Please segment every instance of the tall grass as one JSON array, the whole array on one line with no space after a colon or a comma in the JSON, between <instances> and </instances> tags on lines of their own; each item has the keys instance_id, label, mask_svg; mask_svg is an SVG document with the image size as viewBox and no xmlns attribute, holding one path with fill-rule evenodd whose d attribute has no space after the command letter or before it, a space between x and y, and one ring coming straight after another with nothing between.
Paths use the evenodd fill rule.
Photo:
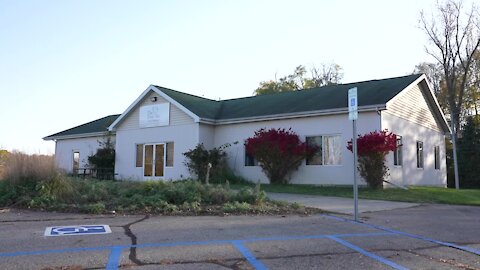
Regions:
<instances>
[{"instance_id":1,"label":"tall grass","mask_svg":"<svg viewBox=\"0 0 480 270\"><path fill-rule=\"evenodd\" d=\"M3 176L4 179L14 184L20 184L26 181L39 181L51 179L57 177L60 172L55 165L55 161L53 156L43 155L30 155L19 152L14 152L9 154L5 162L5 166Z\"/></svg>"},{"instance_id":2,"label":"tall grass","mask_svg":"<svg viewBox=\"0 0 480 270\"><path fill-rule=\"evenodd\" d=\"M45 198L52 200L65 199L72 195L74 191L73 184L70 178L69 178L56 167L54 157L46 155L30 155L19 152L14 152L9 154L5 161L2 178L5 183L3 184L4 194L0 194L3 201L13 199L9 197L16 197L20 199L19 203L24 200L28 200L38 192Z\"/></svg>"}]
</instances>

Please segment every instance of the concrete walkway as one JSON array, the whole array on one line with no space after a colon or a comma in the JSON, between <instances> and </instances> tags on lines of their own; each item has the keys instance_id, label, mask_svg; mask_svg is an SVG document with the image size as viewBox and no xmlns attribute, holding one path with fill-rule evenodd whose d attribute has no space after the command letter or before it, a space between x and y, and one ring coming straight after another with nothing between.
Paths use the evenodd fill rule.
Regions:
<instances>
[{"instance_id":1,"label":"concrete walkway","mask_svg":"<svg viewBox=\"0 0 480 270\"><path fill-rule=\"evenodd\" d=\"M268 198L275 200L286 201L291 203L295 202L300 203L308 207L318 208L327 211L352 215L353 213L353 199L348 198L332 197L313 195L292 194L284 193L274 193L268 192ZM420 205L415 203L411 203L387 201L373 200L359 199L359 211L360 213L381 211L413 207Z\"/></svg>"}]
</instances>

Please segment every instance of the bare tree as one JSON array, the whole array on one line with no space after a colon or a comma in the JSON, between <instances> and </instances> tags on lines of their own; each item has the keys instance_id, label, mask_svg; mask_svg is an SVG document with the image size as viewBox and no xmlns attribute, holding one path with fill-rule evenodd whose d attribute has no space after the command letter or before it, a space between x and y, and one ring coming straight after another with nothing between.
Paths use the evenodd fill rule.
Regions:
<instances>
[{"instance_id":1,"label":"bare tree","mask_svg":"<svg viewBox=\"0 0 480 270\"><path fill-rule=\"evenodd\" d=\"M447 0L443 3L437 2L437 16L427 20L423 11L421 13L421 26L433 46L426 48L427 53L434 57L443 68L444 77L447 90L447 101L450 113L451 131L451 136L453 147L455 179L455 186L459 190L459 182L457 158L457 133L460 123L459 119L463 106L465 90L467 85L468 77L474 54L478 50L480 43L480 28L479 13L477 7L473 5L470 10L464 13L462 1Z\"/></svg>"},{"instance_id":2,"label":"bare tree","mask_svg":"<svg viewBox=\"0 0 480 270\"><path fill-rule=\"evenodd\" d=\"M323 63L320 69L314 66L310 70L311 74L311 78L309 82L305 88L321 87L322 86L339 84L343 78L343 70L340 65L334 63L328 64Z\"/></svg>"}]
</instances>

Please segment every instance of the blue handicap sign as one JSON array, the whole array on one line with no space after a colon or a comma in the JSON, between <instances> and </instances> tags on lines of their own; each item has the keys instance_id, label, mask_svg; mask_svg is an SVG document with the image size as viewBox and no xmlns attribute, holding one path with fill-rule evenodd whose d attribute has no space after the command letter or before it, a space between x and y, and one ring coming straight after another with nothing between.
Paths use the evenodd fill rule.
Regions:
<instances>
[{"instance_id":1,"label":"blue handicap sign","mask_svg":"<svg viewBox=\"0 0 480 270\"><path fill-rule=\"evenodd\" d=\"M56 236L73 235L77 235L100 234L104 234L111 233L111 228L107 225L75 225L73 226L61 226L47 227L45 231L45 236Z\"/></svg>"},{"instance_id":2,"label":"blue handicap sign","mask_svg":"<svg viewBox=\"0 0 480 270\"><path fill-rule=\"evenodd\" d=\"M351 102L350 106L356 106L356 99L354 98L352 98L350 102Z\"/></svg>"}]
</instances>

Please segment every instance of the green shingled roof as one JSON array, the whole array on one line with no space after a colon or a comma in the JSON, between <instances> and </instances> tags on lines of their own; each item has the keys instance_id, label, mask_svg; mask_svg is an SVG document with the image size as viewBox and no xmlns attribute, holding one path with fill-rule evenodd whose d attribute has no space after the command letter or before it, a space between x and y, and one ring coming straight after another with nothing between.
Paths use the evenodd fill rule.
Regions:
<instances>
[{"instance_id":1,"label":"green shingled roof","mask_svg":"<svg viewBox=\"0 0 480 270\"><path fill-rule=\"evenodd\" d=\"M102 132L107 132L109 126L121 115L112 115L101 118L81 125L71 128L61 132L50 135L44 138L46 140L50 139L54 139L58 137L69 136L73 136L81 134L95 133Z\"/></svg>"},{"instance_id":2,"label":"green shingled roof","mask_svg":"<svg viewBox=\"0 0 480 270\"><path fill-rule=\"evenodd\" d=\"M391 99L422 75L419 74L393 78L327 86L297 91L270 94L234 99L217 101L203 98L161 87L155 86L160 90L178 102L186 108L201 118L207 119L218 120L245 118L274 115L344 108L347 107L348 88L358 87L358 96L359 106L378 105L386 104Z\"/></svg>"},{"instance_id":3,"label":"green shingled roof","mask_svg":"<svg viewBox=\"0 0 480 270\"><path fill-rule=\"evenodd\" d=\"M297 91L279 93L218 101L204 98L173 90L157 86L155 87L171 98L202 119L219 120L237 119L297 113L347 108L348 89L358 87L358 106L383 105L420 77L420 73L401 77L327 86ZM81 135L91 133L105 132L108 128L120 115L112 115L45 137L44 139L54 139L59 137Z\"/></svg>"}]
</instances>

